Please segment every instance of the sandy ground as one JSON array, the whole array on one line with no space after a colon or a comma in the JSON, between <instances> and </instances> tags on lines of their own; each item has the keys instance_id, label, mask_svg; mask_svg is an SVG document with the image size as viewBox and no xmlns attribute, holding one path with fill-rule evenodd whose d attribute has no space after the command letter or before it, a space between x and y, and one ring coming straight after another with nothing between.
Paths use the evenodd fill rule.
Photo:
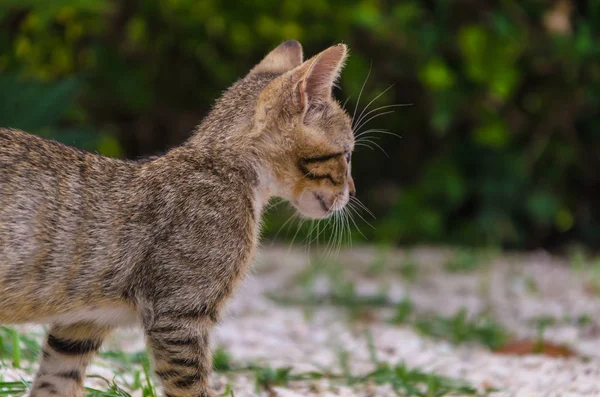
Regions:
<instances>
[{"instance_id":1,"label":"sandy ground","mask_svg":"<svg viewBox=\"0 0 600 397\"><path fill-rule=\"evenodd\" d=\"M383 251L372 248L357 248L343 252L336 258L337 266L330 261L311 266L306 252L280 247L265 247L261 251L251 274L231 303L213 338L214 346L224 346L236 363L258 363L275 367L291 366L297 372L325 370L340 373L340 350L346 353L352 374L365 374L374 369L366 335L367 330L371 333L378 360L393 364L402 363L441 375L461 379L479 389L494 388L493 396L600 396L600 298L590 290L590 273L575 269L565 261L540 252L523 255L490 255L482 259L475 270L462 273L449 273L443 266L453 254L446 250L423 248L409 251ZM330 305L284 305L272 296L302 297L328 296L337 278L354 282L357 295L385 294L390 305L409 296L419 311L451 315L463 307L473 314L485 311L509 330L515 340L536 338L536 318L549 317L556 321L545 330L545 340L566 345L577 354L569 358L557 358L541 355L516 356L495 353L476 343L456 346L445 340L425 337L410 325L396 325L388 322L391 308L371 308L363 318L354 319L346 308ZM256 393L254 376L250 373L216 374L212 382L221 392L228 382L237 397L254 396L396 396L390 386L369 384L352 385L326 380L293 382L286 387L275 387L269 392ZM134 352L144 348L139 330L119 331L107 345L107 349L123 349ZM89 373L113 378L113 365L108 360L97 360ZM6 380L32 377L27 373L4 366L0 374ZM408 281L399 269L409 259L418 265L414 279ZM334 277L328 276L333 268L340 269ZM87 384L98 386L97 380L89 379Z\"/></svg>"}]
</instances>

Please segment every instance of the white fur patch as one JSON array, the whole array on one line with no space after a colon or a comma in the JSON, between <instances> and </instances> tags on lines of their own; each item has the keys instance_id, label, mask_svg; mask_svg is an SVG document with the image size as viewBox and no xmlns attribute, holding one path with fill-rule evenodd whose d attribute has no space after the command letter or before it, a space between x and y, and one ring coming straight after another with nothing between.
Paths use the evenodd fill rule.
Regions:
<instances>
[{"instance_id":1,"label":"white fur patch","mask_svg":"<svg viewBox=\"0 0 600 397\"><path fill-rule=\"evenodd\" d=\"M87 309L89 310L83 309L53 317L43 319L39 322L48 323L52 323L64 325L73 324L79 322L92 322L101 325L120 327L137 325L139 321L137 314L133 309L126 307L102 307L104 308Z\"/></svg>"}]
</instances>

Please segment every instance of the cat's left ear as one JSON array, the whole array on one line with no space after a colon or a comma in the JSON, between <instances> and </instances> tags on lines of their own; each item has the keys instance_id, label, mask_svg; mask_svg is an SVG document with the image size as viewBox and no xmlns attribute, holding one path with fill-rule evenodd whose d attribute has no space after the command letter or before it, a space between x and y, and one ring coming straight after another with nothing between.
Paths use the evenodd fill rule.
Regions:
<instances>
[{"instance_id":1,"label":"cat's left ear","mask_svg":"<svg viewBox=\"0 0 600 397\"><path fill-rule=\"evenodd\" d=\"M274 49L257 65L251 70L250 74L259 73L267 73L282 74L302 64L303 58L303 52L301 44L295 40L288 40Z\"/></svg>"},{"instance_id":2,"label":"cat's left ear","mask_svg":"<svg viewBox=\"0 0 600 397\"><path fill-rule=\"evenodd\" d=\"M299 104L305 111L310 103L330 100L332 96L332 90L336 82L343 67L347 54L347 46L343 44L338 44L327 49L305 62L293 72L292 79L297 83L294 87Z\"/></svg>"}]
</instances>

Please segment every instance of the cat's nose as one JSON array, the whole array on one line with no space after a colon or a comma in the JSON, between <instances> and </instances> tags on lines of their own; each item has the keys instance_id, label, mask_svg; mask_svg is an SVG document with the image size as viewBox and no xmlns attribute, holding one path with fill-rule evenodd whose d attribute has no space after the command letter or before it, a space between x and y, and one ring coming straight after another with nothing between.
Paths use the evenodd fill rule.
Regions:
<instances>
[{"instance_id":1,"label":"cat's nose","mask_svg":"<svg viewBox=\"0 0 600 397\"><path fill-rule=\"evenodd\" d=\"M356 190L354 182L352 178L350 177L348 182L348 186L349 196L351 197L355 197L356 195Z\"/></svg>"}]
</instances>

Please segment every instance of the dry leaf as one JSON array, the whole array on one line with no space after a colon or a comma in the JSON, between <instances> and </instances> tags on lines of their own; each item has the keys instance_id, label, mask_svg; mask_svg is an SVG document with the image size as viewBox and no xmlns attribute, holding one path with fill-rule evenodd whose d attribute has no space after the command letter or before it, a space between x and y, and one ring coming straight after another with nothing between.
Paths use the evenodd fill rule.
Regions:
<instances>
[{"instance_id":1,"label":"dry leaf","mask_svg":"<svg viewBox=\"0 0 600 397\"><path fill-rule=\"evenodd\" d=\"M549 342L542 342L531 340L522 340L520 341L513 341L509 342L494 352L502 354L521 355L540 354L552 357L571 357L576 354L571 349L566 346L562 345L553 344Z\"/></svg>"}]
</instances>

